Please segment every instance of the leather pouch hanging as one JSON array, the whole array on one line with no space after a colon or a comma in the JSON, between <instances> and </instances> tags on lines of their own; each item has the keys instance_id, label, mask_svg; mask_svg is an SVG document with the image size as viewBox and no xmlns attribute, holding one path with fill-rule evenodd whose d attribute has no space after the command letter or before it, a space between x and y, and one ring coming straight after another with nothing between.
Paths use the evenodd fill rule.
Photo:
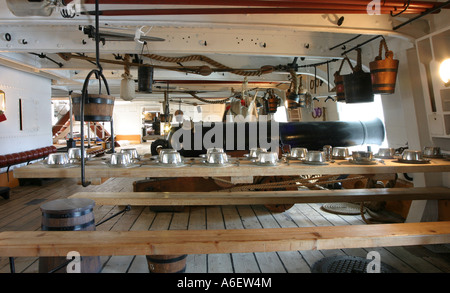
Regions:
<instances>
[{"instance_id":1,"label":"leather pouch hanging","mask_svg":"<svg viewBox=\"0 0 450 293\"><path fill-rule=\"evenodd\" d=\"M372 88L371 74L364 72L362 68L361 53L361 49L359 48L355 50L357 50L357 64L352 74L344 75L344 83L345 99L346 103L357 103L374 102L374 96Z\"/></svg>"}]
</instances>

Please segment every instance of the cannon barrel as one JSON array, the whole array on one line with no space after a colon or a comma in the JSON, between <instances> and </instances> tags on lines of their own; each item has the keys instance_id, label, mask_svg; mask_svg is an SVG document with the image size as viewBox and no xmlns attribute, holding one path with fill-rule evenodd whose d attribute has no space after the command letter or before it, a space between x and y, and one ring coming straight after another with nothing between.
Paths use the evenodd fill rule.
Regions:
<instances>
[{"instance_id":1,"label":"cannon barrel","mask_svg":"<svg viewBox=\"0 0 450 293\"><path fill-rule=\"evenodd\" d=\"M385 133L383 122L379 119L368 121L334 121L312 122L235 122L228 123L222 122L204 122L194 123L192 127L173 126L168 138L169 146L179 150L183 156L197 156L204 153L211 147L223 147L225 151L248 150L253 147L279 147L283 145L289 145L293 147L305 147L311 150L321 150L325 144L335 147L346 147L370 144L379 145L384 141Z\"/></svg>"}]
</instances>

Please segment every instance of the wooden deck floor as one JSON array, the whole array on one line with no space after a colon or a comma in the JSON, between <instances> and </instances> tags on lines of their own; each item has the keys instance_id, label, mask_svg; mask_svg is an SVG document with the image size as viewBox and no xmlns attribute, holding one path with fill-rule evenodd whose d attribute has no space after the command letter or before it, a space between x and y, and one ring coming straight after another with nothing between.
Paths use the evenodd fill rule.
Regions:
<instances>
[{"instance_id":1,"label":"wooden deck floor","mask_svg":"<svg viewBox=\"0 0 450 293\"><path fill-rule=\"evenodd\" d=\"M322 211L321 204L298 204L284 213L272 213L263 206L233 206L187 207L181 212L151 212L148 207L134 207L129 211L98 226L96 230L155 230L178 229L241 229L266 228L270 234L270 228L343 225L366 225L360 216L342 216ZM188 255L186 273L309 273L313 264L327 256L342 255L365 257L368 252L374 250L380 253L382 262L389 265L403 273L450 273L450 252L449 245L428 247L418 246L363 249L353 249L310 251L298 251L263 253L250 253L195 255ZM40 230L41 218L40 205L44 202L66 197L81 191L132 191L132 182L143 178L112 178L101 185L91 185L84 188L71 179L48 180L41 186L31 185L17 187L11 190L11 197L8 201L0 197L0 231L30 230ZM102 273L149 273L145 256L113 256L101 258L103 265ZM15 258L16 273L38 273L38 258ZM110 206L96 206L94 212L97 223L121 210L124 207ZM9 262L7 258L0 258L0 273L10 273ZM437 249L444 251L438 253Z\"/></svg>"}]
</instances>

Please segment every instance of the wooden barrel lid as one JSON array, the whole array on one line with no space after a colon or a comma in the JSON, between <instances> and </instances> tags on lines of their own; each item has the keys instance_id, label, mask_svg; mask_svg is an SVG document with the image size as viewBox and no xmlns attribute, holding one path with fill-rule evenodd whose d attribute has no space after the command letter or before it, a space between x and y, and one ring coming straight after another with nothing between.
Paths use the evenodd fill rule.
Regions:
<instances>
[{"instance_id":1,"label":"wooden barrel lid","mask_svg":"<svg viewBox=\"0 0 450 293\"><path fill-rule=\"evenodd\" d=\"M78 198L68 198L64 199L59 199L47 202L41 205L41 211L45 213L51 213L62 214L70 212L80 212L88 209L92 209L95 205L94 201L90 199Z\"/></svg>"}]
</instances>

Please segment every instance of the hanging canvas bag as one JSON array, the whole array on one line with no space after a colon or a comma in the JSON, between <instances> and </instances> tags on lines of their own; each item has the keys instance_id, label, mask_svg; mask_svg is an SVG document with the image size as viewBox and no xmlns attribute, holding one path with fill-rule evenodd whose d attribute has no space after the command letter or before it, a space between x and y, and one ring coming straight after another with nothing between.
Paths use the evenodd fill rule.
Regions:
<instances>
[{"instance_id":1,"label":"hanging canvas bag","mask_svg":"<svg viewBox=\"0 0 450 293\"><path fill-rule=\"evenodd\" d=\"M344 83L345 99L346 103L355 103L374 102L374 96L372 88L371 75L363 71L362 67L361 54L361 49L357 47L357 64L352 74L344 75Z\"/></svg>"},{"instance_id":2,"label":"hanging canvas bag","mask_svg":"<svg viewBox=\"0 0 450 293\"><path fill-rule=\"evenodd\" d=\"M372 85L374 94L391 94L395 92L396 81L399 62L398 60L393 59L393 52L388 49L386 42L383 38L380 42L379 51L379 55L369 64L372 82ZM383 47L385 50L385 59L382 59L382 55Z\"/></svg>"}]
</instances>

